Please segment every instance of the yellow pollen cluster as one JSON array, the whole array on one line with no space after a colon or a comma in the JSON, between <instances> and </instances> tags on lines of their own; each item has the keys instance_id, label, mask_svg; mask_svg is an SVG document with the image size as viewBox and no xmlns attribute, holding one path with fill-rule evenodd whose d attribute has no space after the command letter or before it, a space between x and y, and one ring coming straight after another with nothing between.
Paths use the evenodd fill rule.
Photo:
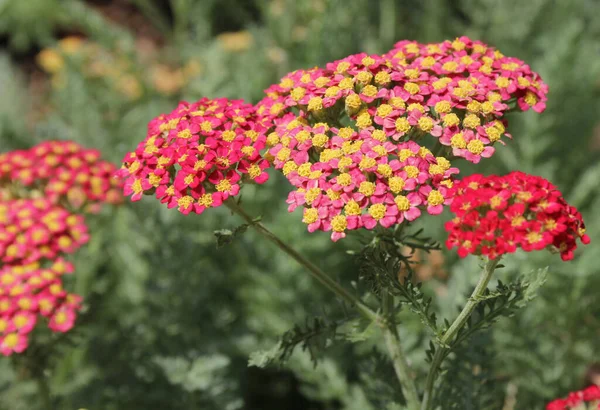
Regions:
<instances>
[{"instance_id":1,"label":"yellow pollen cluster","mask_svg":"<svg viewBox=\"0 0 600 410\"><path fill-rule=\"evenodd\" d=\"M365 110L357 116L356 125L359 129L362 129L368 127L372 125L372 120L370 114Z\"/></svg>"},{"instance_id":2,"label":"yellow pollen cluster","mask_svg":"<svg viewBox=\"0 0 600 410\"><path fill-rule=\"evenodd\" d=\"M450 112L451 108L451 103L445 100L441 100L443 101L439 101L435 104L434 108L437 113L446 113Z\"/></svg>"},{"instance_id":3,"label":"yellow pollen cluster","mask_svg":"<svg viewBox=\"0 0 600 410\"><path fill-rule=\"evenodd\" d=\"M178 206L183 208L187 208L193 204L194 200L190 195L185 195L178 199L177 202Z\"/></svg>"},{"instance_id":4,"label":"yellow pollen cluster","mask_svg":"<svg viewBox=\"0 0 600 410\"><path fill-rule=\"evenodd\" d=\"M308 107L307 106L308 111L317 111L322 109L323 107L322 102L323 104L322 98L317 96L318 97L313 97L309 100Z\"/></svg>"},{"instance_id":5,"label":"yellow pollen cluster","mask_svg":"<svg viewBox=\"0 0 600 410\"><path fill-rule=\"evenodd\" d=\"M467 114L463 120L463 125L468 128L474 129L478 127L481 123L480 119L477 115L473 114Z\"/></svg>"},{"instance_id":6,"label":"yellow pollen cluster","mask_svg":"<svg viewBox=\"0 0 600 410\"><path fill-rule=\"evenodd\" d=\"M394 197L394 201L396 205L400 211L404 212L409 210L411 205L410 202L406 196L401 195Z\"/></svg>"},{"instance_id":7,"label":"yellow pollen cluster","mask_svg":"<svg viewBox=\"0 0 600 410\"><path fill-rule=\"evenodd\" d=\"M384 85L388 84L391 80L391 78L390 74L384 71L381 71L375 75L375 83L381 86Z\"/></svg>"},{"instance_id":8,"label":"yellow pollen cluster","mask_svg":"<svg viewBox=\"0 0 600 410\"><path fill-rule=\"evenodd\" d=\"M318 219L318 210L314 208L307 208L304 210L303 221L304 223L309 224L316 222Z\"/></svg>"},{"instance_id":9,"label":"yellow pollen cluster","mask_svg":"<svg viewBox=\"0 0 600 410\"><path fill-rule=\"evenodd\" d=\"M336 216L332 218L331 222L332 230L335 232L343 232L347 227L347 220L345 216L343 215L336 215Z\"/></svg>"},{"instance_id":10,"label":"yellow pollen cluster","mask_svg":"<svg viewBox=\"0 0 600 410\"><path fill-rule=\"evenodd\" d=\"M387 178L388 177L389 177L392 175L393 171L390 165L388 164L379 164L377 168L377 172L381 175Z\"/></svg>"},{"instance_id":11,"label":"yellow pollen cluster","mask_svg":"<svg viewBox=\"0 0 600 410\"><path fill-rule=\"evenodd\" d=\"M428 117L420 117L418 121L418 125L421 130L425 132L430 132L433 128L434 124L432 119Z\"/></svg>"},{"instance_id":12,"label":"yellow pollen cluster","mask_svg":"<svg viewBox=\"0 0 600 410\"><path fill-rule=\"evenodd\" d=\"M357 94L351 94L346 98L345 103L346 107L351 110L356 110L360 108L362 104L362 102L360 98Z\"/></svg>"},{"instance_id":13,"label":"yellow pollen cluster","mask_svg":"<svg viewBox=\"0 0 600 410\"><path fill-rule=\"evenodd\" d=\"M404 117L399 117L395 122L395 130L401 133L406 133L411 130L411 126L408 120Z\"/></svg>"},{"instance_id":14,"label":"yellow pollen cluster","mask_svg":"<svg viewBox=\"0 0 600 410\"><path fill-rule=\"evenodd\" d=\"M336 180L337 184L341 185L342 186L347 186L351 184L352 182L352 178L350 174L346 173L343 173L338 176L337 176Z\"/></svg>"},{"instance_id":15,"label":"yellow pollen cluster","mask_svg":"<svg viewBox=\"0 0 600 410\"><path fill-rule=\"evenodd\" d=\"M472 153L476 155L477 155L481 154L484 150L484 145L482 141L478 140L471 140L467 145L467 150Z\"/></svg>"},{"instance_id":16,"label":"yellow pollen cluster","mask_svg":"<svg viewBox=\"0 0 600 410\"><path fill-rule=\"evenodd\" d=\"M203 194L198 200L198 204L207 208L212 206L213 200L212 195L207 193L205 194Z\"/></svg>"},{"instance_id":17,"label":"yellow pollen cluster","mask_svg":"<svg viewBox=\"0 0 600 410\"><path fill-rule=\"evenodd\" d=\"M433 190L428 194L427 201L428 203L435 206L440 205L444 203L444 198L442 194L438 191L437 190Z\"/></svg>"},{"instance_id":18,"label":"yellow pollen cluster","mask_svg":"<svg viewBox=\"0 0 600 410\"><path fill-rule=\"evenodd\" d=\"M224 179L220 181L216 186L217 191L221 192L225 192L230 190L231 188L231 184L229 180L228 179Z\"/></svg>"},{"instance_id":19,"label":"yellow pollen cluster","mask_svg":"<svg viewBox=\"0 0 600 410\"><path fill-rule=\"evenodd\" d=\"M373 76L370 72L366 71L361 71L355 76L356 80L362 84L366 85L367 84L372 80Z\"/></svg>"},{"instance_id":20,"label":"yellow pollen cluster","mask_svg":"<svg viewBox=\"0 0 600 410\"><path fill-rule=\"evenodd\" d=\"M325 134L321 133L317 134L315 134L312 139L312 142L313 146L319 147L323 147L329 140L329 139Z\"/></svg>"},{"instance_id":21,"label":"yellow pollen cluster","mask_svg":"<svg viewBox=\"0 0 600 410\"><path fill-rule=\"evenodd\" d=\"M361 213L361 208L357 202L353 200L351 200L344 206L344 210L347 215L356 216L360 215L362 212Z\"/></svg>"},{"instance_id":22,"label":"yellow pollen cluster","mask_svg":"<svg viewBox=\"0 0 600 410\"><path fill-rule=\"evenodd\" d=\"M379 203L377 204L371 205L368 210L369 214L376 220L380 220L381 219L385 216L386 212L386 206L383 204Z\"/></svg>"},{"instance_id":23,"label":"yellow pollen cluster","mask_svg":"<svg viewBox=\"0 0 600 410\"><path fill-rule=\"evenodd\" d=\"M393 107L391 105L387 104L382 104L377 108L376 115L383 118L387 117L393 111Z\"/></svg>"},{"instance_id":24,"label":"yellow pollen cluster","mask_svg":"<svg viewBox=\"0 0 600 410\"><path fill-rule=\"evenodd\" d=\"M409 93L412 95L418 94L417 93L420 91L420 87L415 83L408 82L404 85L404 89Z\"/></svg>"},{"instance_id":25,"label":"yellow pollen cluster","mask_svg":"<svg viewBox=\"0 0 600 410\"><path fill-rule=\"evenodd\" d=\"M419 169L415 166L409 165L403 168L409 178L415 178L417 177L419 173Z\"/></svg>"},{"instance_id":26,"label":"yellow pollen cluster","mask_svg":"<svg viewBox=\"0 0 600 410\"><path fill-rule=\"evenodd\" d=\"M375 190L375 184L371 182L365 181L360 184L359 189L359 193L360 193L368 197L372 196L374 194Z\"/></svg>"},{"instance_id":27,"label":"yellow pollen cluster","mask_svg":"<svg viewBox=\"0 0 600 410\"><path fill-rule=\"evenodd\" d=\"M302 87L297 87L293 89L290 94L293 100L298 101L304 97L306 93L306 89Z\"/></svg>"}]
</instances>

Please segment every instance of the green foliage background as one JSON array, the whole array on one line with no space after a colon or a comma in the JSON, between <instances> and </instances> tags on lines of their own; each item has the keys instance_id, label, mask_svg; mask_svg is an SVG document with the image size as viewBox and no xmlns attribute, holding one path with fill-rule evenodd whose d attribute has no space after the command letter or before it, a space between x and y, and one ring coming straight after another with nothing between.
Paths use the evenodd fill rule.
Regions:
<instances>
[{"instance_id":1,"label":"green foliage background","mask_svg":"<svg viewBox=\"0 0 600 410\"><path fill-rule=\"evenodd\" d=\"M600 149L600 3L594 0L455 0L176 0L150 1L0 0L0 35L5 49L0 51L0 146L2 151L28 146L45 139L71 139L98 149L116 163L145 136L146 122L161 112L169 111L179 100L221 96L258 101L264 88L292 69L314 66L357 52L384 52L397 40L440 41L462 35L481 40L529 63L550 86L548 109L541 116L531 112L508 119L514 140L498 150L495 157L463 172L502 173L517 169L550 178L583 213L593 242L570 264L546 253L513 255L498 275L503 281L549 266L547 281L528 306L479 335L455 357L443 409L542 409L547 401L583 386L586 367L600 356L600 267L595 259L600 251L600 164L597 159ZM85 297L87 309L68 341L47 352L47 374L58 409L337 409L352 410L399 409L396 382L377 335L351 321L342 330L349 342L325 340L315 368L307 351L297 350L282 368L260 369L246 365L252 352L272 350L281 334L313 316L345 318L345 308L317 285L299 266L250 230L229 246L217 250L213 230L234 227L240 222L223 210L197 217L170 212L149 199L88 218L93 240L75 258L77 269L71 286ZM144 17L164 44L158 58L169 64L181 64L193 57L201 63L203 72L172 97L147 89L133 102L102 83L88 79L75 63L65 65L66 83L32 96L23 63L43 47L51 47L64 33L79 33L113 51L132 57L135 71L143 73L148 67L136 58L136 30L110 21L94 6L120 2ZM359 247L355 239L332 245L326 234L308 234L298 215L288 215L285 204L286 182L274 176L264 189L247 188L242 197L248 209L327 272L349 287L358 279L356 260L345 251ZM445 251L450 279L428 281L423 290L433 296L438 317L451 318L476 280L478 266L474 259L460 260ZM42 408L35 387L17 361L0 359L0 409L13 410ZM427 368L423 358L428 336L417 318L406 311L400 328L418 379L422 384ZM253 38L248 48L239 52L229 51L217 34L246 29ZM423 224L431 237L443 239L443 217L425 219Z\"/></svg>"}]
</instances>

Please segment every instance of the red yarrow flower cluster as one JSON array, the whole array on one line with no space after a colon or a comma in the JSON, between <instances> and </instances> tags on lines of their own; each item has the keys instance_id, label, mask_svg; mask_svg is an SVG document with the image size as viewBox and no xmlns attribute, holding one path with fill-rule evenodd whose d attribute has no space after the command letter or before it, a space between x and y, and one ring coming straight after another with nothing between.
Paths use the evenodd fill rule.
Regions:
<instances>
[{"instance_id":1,"label":"red yarrow flower cluster","mask_svg":"<svg viewBox=\"0 0 600 410\"><path fill-rule=\"evenodd\" d=\"M115 165L101 159L99 150L87 149L72 141L46 141L26 150L17 150L6 153L0 155L0 200L28 197L28 198L43 197L55 203L65 204L77 209L82 209L89 212L97 211L99 206L104 203L115 204L122 202L121 188L122 182L112 177L116 169Z\"/></svg>"},{"instance_id":2,"label":"red yarrow flower cluster","mask_svg":"<svg viewBox=\"0 0 600 410\"><path fill-rule=\"evenodd\" d=\"M547 405L546 410L595 410L600 409L600 387L595 385L580 391L570 393L566 399L558 399L553 401Z\"/></svg>"},{"instance_id":3,"label":"red yarrow flower cluster","mask_svg":"<svg viewBox=\"0 0 600 410\"><path fill-rule=\"evenodd\" d=\"M254 107L239 100L218 99L212 100L204 98L194 103L182 102L173 112L157 117L149 123L147 136L134 152L128 153L123 160L124 165L117 175L125 179L125 195L131 196L132 201L137 201L145 194L153 194L170 208L176 208L185 215L191 212L200 214L206 209L219 206L230 197L237 195L243 182L261 184L267 181L269 163L260 155L266 142L264 119L256 118Z\"/></svg>"},{"instance_id":4,"label":"red yarrow flower cluster","mask_svg":"<svg viewBox=\"0 0 600 410\"><path fill-rule=\"evenodd\" d=\"M585 226L580 213L566 202L556 187L543 178L519 172L513 172L505 176L494 176L473 175L455 183L451 193L453 198L450 210L456 216L444 226L450 234L446 243L449 248L457 247L459 256L464 257L469 254L484 255L491 259L507 253L513 253L518 248L528 251L547 249L559 252L563 260L572 260L579 238L585 245L591 240L585 233Z\"/></svg>"},{"instance_id":5,"label":"red yarrow flower cluster","mask_svg":"<svg viewBox=\"0 0 600 410\"><path fill-rule=\"evenodd\" d=\"M53 262L47 262L45 268L38 262L19 265L5 264L0 270L0 353L7 356L13 353L22 353L29 345L29 335L41 318L47 319L47 326L54 332L66 332L74 326L77 311L81 309L81 297L77 295L66 292L61 279L62 275L73 271L73 265L59 258Z\"/></svg>"}]
</instances>

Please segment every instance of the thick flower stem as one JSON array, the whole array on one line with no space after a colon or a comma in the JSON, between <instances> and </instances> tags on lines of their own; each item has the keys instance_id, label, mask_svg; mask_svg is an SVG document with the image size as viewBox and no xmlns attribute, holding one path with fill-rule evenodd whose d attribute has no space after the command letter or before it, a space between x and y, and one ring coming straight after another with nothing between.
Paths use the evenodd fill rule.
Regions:
<instances>
[{"instance_id":1,"label":"thick flower stem","mask_svg":"<svg viewBox=\"0 0 600 410\"><path fill-rule=\"evenodd\" d=\"M229 209L240 216L259 233L297 261L300 264L308 269L312 276L327 288L344 300L358 309L362 316L371 321L377 322L380 319L378 315L357 297L348 291L310 261L295 250L270 231L261 223L257 221L244 211L234 200L230 199L224 203Z\"/></svg>"},{"instance_id":2,"label":"thick flower stem","mask_svg":"<svg viewBox=\"0 0 600 410\"><path fill-rule=\"evenodd\" d=\"M385 323L382 329L385 341L395 372L403 391L407 404L408 410L418 410L420 401L414 380L411 374L410 368L401 346L400 340L396 325L393 316L393 295L386 292L382 298L383 312L386 317Z\"/></svg>"},{"instance_id":3,"label":"thick flower stem","mask_svg":"<svg viewBox=\"0 0 600 410\"><path fill-rule=\"evenodd\" d=\"M458 316L444 334L440 341L441 346L435 352L427 378L426 382L425 389L421 410L429 410L431 403L431 398L433 387L439 368L449 349L447 347L457 334L463 327L479 303L482 296L487 287L500 258L489 260L486 264L478 282L471 296Z\"/></svg>"},{"instance_id":4,"label":"thick flower stem","mask_svg":"<svg viewBox=\"0 0 600 410\"><path fill-rule=\"evenodd\" d=\"M43 410L53 410L52 401L50 390L46 379L44 375L40 373L35 376L35 380L38 388L38 393L43 406Z\"/></svg>"}]
</instances>

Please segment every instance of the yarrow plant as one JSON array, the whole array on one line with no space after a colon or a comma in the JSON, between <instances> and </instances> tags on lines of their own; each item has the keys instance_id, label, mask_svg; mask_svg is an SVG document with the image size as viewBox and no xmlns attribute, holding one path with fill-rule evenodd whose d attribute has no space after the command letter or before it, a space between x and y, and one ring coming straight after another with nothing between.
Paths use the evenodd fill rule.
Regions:
<instances>
[{"instance_id":1,"label":"yarrow plant","mask_svg":"<svg viewBox=\"0 0 600 410\"><path fill-rule=\"evenodd\" d=\"M68 292L63 285L62 275L73 273L75 267L64 258L73 253L89 240L88 229L82 213L97 212L103 203L116 204L122 202L122 183L112 177L116 169L114 165L101 159L99 151L86 149L71 141L46 141L27 150L12 151L0 155L0 353L7 355L24 352L30 342L29 335L44 318L47 326L53 332L68 332L74 325L77 313L82 308L82 298L78 295Z\"/></svg>"},{"instance_id":2,"label":"yarrow plant","mask_svg":"<svg viewBox=\"0 0 600 410\"><path fill-rule=\"evenodd\" d=\"M547 405L546 410L595 410L600 409L600 386L592 386L580 391L570 393L566 399L558 399L553 401Z\"/></svg>"},{"instance_id":3,"label":"yarrow plant","mask_svg":"<svg viewBox=\"0 0 600 410\"><path fill-rule=\"evenodd\" d=\"M498 313L483 318L472 330L471 314L485 301L511 294L508 287L492 294L487 288L501 257L520 248L526 251L546 249L560 253L563 260L573 259L578 240L589 243L581 215L565 201L560 192L545 179L516 172L503 177L476 175L458 180L460 159L476 164L493 155L498 144L509 138L505 114L512 111L544 111L548 86L522 61L505 55L481 42L462 37L433 45L401 40L385 55L358 54L311 69L294 71L266 90L266 97L255 106L239 101L203 99L195 103L182 102L172 113L159 116L149 123L147 135L134 151L126 155L118 174L125 182L125 194L135 201L148 194L184 214L204 212L208 208L225 205L308 270L324 286L357 309L362 317L379 327L401 386L404 402L409 410L444 408L433 396L443 360L476 329L493 322ZM351 293L245 211L236 197L243 183L265 183L269 167L283 174L292 187L287 199L289 212L302 208L302 220L311 232L328 231L335 242L357 229L372 237L359 253L366 268L360 275L372 285L371 294L379 299L379 307L372 307L372 299ZM480 255L485 265L475 289L456 319L439 325L418 287L409 280L399 280L400 265L412 270L402 249L433 249L432 242L405 231L405 227L423 215L440 215L447 206L456 217L447 223L449 248L458 248L459 256ZM402 304L410 304L435 335L427 355L431 366L421 389L417 387L415 376L406 359L396 323L396 315ZM274 357L285 358L303 338L294 336L290 342L284 336ZM521 291L505 306L515 306L528 284L514 284Z\"/></svg>"}]
</instances>

